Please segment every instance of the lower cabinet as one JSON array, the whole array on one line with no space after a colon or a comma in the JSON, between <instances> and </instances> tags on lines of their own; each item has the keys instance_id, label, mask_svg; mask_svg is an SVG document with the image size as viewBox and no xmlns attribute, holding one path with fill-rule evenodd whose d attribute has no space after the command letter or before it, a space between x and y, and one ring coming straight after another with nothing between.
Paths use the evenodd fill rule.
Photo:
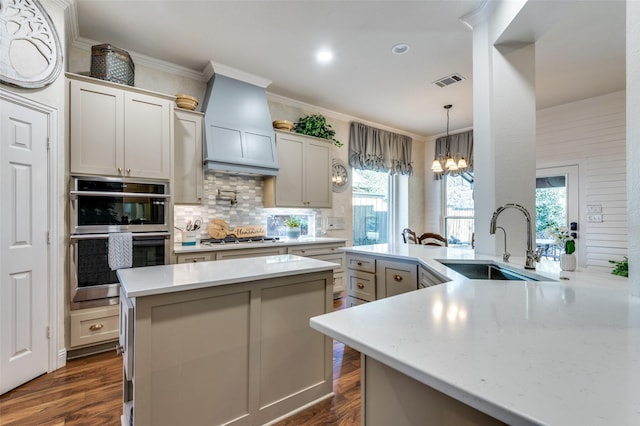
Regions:
<instances>
[{"instance_id":1,"label":"lower cabinet","mask_svg":"<svg viewBox=\"0 0 640 426\"><path fill-rule=\"evenodd\" d=\"M251 425L265 424L332 395L332 340L309 327L309 318L331 311L332 271L324 271L185 291L126 299L122 303L123 333L120 352L124 354L124 399L122 424L139 426L158 425Z\"/></svg>"},{"instance_id":2,"label":"lower cabinet","mask_svg":"<svg viewBox=\"0 0 640 426\"><path fill-rule=\"evenodd\" d=\"M118 339L119 325L119 310L117 305L109 306L77 310L70 311L70 348L76 348L103 343Z\"/></svg>"},{"instance_id":3,"label":"lower cabinet","mask_svg":"<svg viewBox=\"0 0 640 426\"><path fill-rule=\"evenodd\" d=\"M381 260L376 260L376 289L377 299L388 297L407 292L417 290L418 274L418 265L414 262L408 262Z\"/></svg>"}]
</instances>

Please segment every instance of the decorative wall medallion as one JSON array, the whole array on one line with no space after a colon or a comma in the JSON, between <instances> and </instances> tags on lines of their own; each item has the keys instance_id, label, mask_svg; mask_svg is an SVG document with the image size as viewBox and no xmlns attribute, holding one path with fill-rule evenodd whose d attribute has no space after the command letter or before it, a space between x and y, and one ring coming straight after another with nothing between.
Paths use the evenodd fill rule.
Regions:
<instances>
[{"instance_id":1,"label":"decorative wall medallion","mask_svg":"<svg viewBox=\"0 0 640 426\"><path fill-rule=\"evenodd\" d=\"M334 158L332 168L332 184L334 192L341 192L345 190L348 186L350 178L349 174L349 170L346 164L342 161L340 159Z\"/></svg>"},{"instance_id":2,"label":"decorative wall medallion","mask_svg":"<svg viewBox=\"0 0 640 426\"><path fill-rule=\"evenodd\" d=\"M37 0L0 0L0 82L24 88L39 88L47 85L55 81L62 69L62 53L61 44L52 21L44 9Z\"/></svg>"}]
</instances>

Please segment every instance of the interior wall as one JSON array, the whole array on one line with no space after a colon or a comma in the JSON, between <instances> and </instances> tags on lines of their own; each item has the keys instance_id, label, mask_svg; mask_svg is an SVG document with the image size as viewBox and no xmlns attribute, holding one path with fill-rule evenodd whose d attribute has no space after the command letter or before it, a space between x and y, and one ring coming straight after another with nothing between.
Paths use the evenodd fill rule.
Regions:
<instances>
[{"instance_id":1,"label":"interior wall","mask_svg":"<svg viewBox=\"0 0 640 426\"><path fill-rule=\"evenodd\" d=\"M605 95L541 110L537 114L536 163L538 168L578 164L579 172L580 199L578 257L582 266L611 271L610 259L620 260L627 254L628 242L626 176L626 146L625 105L626 91L621 91ZM602 223L587 221L587 209L589 205L602 206Z\"/></svg>"}]
</instances>

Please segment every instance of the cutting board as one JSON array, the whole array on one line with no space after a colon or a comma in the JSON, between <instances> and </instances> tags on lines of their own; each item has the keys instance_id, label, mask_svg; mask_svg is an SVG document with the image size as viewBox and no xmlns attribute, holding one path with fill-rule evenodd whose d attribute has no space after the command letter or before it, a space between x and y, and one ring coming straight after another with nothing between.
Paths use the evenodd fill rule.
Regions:
<instances>
[{"instance_id":1,"label":"cutting board","mask_svg":"<svg viewBox=\"0 0 640 426\"><path fill-rule=\"evenodd\" d=\"M245 238L266 236L266 226L262 225L237 226L231 230L229 228L229 224L225 221L221 219L212 219L207 226L208 233L211 238L222 239L228 236L234 236L237 238Z\"/></svg>"}]
</instances>

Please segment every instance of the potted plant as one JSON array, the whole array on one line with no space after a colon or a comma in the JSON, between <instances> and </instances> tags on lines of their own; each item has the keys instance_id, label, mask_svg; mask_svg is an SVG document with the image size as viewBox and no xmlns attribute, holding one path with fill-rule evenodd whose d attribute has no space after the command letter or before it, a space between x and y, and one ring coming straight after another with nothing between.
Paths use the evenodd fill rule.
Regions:
<instances>
[{"instance_id":1,"label":"potted plant","mask_svg":"<svg viewBox=\"0 0 640 426\"><path fill-rule=\"evenodd\" d=\"M614 265L613 269L611 273L615 275L623 276L624 277L628 277L628 257L624 256L623 260L619 261L611 260L608 262Z\"/></svg>"},{"instance_id":2,"label":"potted plant","mask_svg":"<svg viewBox=\"0 0 640 426\"><path fill-rule=\"evenodd\" d=\"M300 219L293 216L291 216L283 223L287 228L287 237L291 239L299 239L301 232L301 224L302 224Z\"/></svg>"},{"instance_id":3,"label":"potted plant","mask_svg":"<svg viewBox=\"0 0 640 426\"><path fill-rule=\"evenodd\" d=\"M326 123L326 120L324 116L320 114L313 114L298 118L300 119L295 123L294 132L312 136L332 140L335 146L340 147L344 144L334 138L335 132L331 127L331 125Z\"/></svg>"},{"instance_id":4,"label":"potted plant","mask_svg":"<svg viewBox=\"0 0 640 426\"><path fill-rule=\"evenodd\" d=\"M556 243L565 252L560 255L560 268L565 271L573 271L576 269L575 242L568 228L566 227L553 226L547 229L546 234L549 237L554 238Z\"/></svg>"}]
</instances>

